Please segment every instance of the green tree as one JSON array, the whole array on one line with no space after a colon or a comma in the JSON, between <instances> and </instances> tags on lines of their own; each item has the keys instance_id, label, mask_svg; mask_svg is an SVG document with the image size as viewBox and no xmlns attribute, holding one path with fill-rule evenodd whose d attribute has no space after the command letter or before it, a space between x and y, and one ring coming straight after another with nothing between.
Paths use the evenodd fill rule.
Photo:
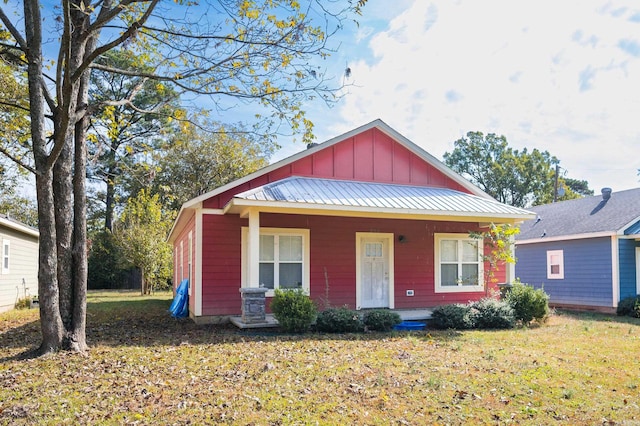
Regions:
<instances>
[{"instance_id":1,"label":"green tree","mask_svg":"<svg viewBox=\"0 0 640 426\"><path fill-rule=\"evenodd\" d=\"M529 151L525 148L521 151L515 150L508 146L506 138L492 133L485 135L480 132L468 132L466 138L462 138L454 142L454 149L451 153L446 152L443 157L445 164L468 179L498 201L515 206L520 207L543 204L553 201L555 180L555 170L553 165L559 161L546 151L540 151L536 149ZM576 198L577 196L568 186L562 199ZM564 182L563 178L560 183Z\"/></svg>"},{"instance_id":2,"label":"green tree","mask_svg":"<svg viewBox=\"0 0 640 426\"><path fill-rule=\"evenodd\" d=\"M169 148L163 152L158 164L157 173L152 185L165 199L169 208L176 210L186 201L253 172L267 165L272 152L273 144L256 142L250 133L243 132L241 128L228 128L219 124L213 133L199 126L189 125L172 142ZM215 127L215 123L208 123L207 129Z\"/></svg>"},{"instance_id":3,"label":"green tree","mask_svg":"<svg viewBox=\"0 0 640 426\"><path fill-rule=\"evenodd\" d=\"M100 106L92 118L88 147L90 156L89 167L89 177L102 183L105 189L100 198L104 203L104 228L111 231L117 200L116 195L123 177L139 158L160 149L166 142L168 135L173 129L174 117L182 117L183 113L177 104L177 93L169 86L138 75L127 75L115 74L99 69L91 73L90 102ZM136 65L137 60L132 52L120 49L108 52L96 62L102 65L133 70L141 74L151 71L150 67Z\"/></svg>"},{"instance_id":4,"label":"green tree","mask_svg":"<svg viewBox=\"0 0 640 426\"><path fill-rule=\"evenodd\" d=\"M166 241L166 237L171 226L173 218L163 214L158 194L151 196L147 190L141 190L137 196L129 198L122 213L119 224L114 234L119 248L124 258L134 267L139 268L142 274L142 294L148 294L157 288L165 286L171 276L171 266L172 254L171 247Z\"/></svg>"},{"instance_id":5,"label":"green tree","mask_svg":"<svg viewBox=\"0 0 640 426\"><path fill-rule=\"evenodd\" d=\"M332 52L326 41L340 28L352 6L332 2L285 0L257 2L246 0L222 0L206 3L115 0L92 3L85 0L66 0L57 5L36 0L8 0L0 9L1 32L11 34L5 45L19 51L28 84L30 139L29 149L35 174L40 237L39 252L39 289L42 341L37 353L45 353L64 348L79 351L86 350L87 234L86 205L87 135L90 117L99 107L88 102L91 70L127 75L137 75L172 86L183 98L190 94L211 96L213 108L228 109L239 103L252 103L266 108L254 115L255 131L272 138L287 131L304 133L303 139L311 139L312 124L305 116L302 102L317 96L331 103L338 87L333 87L313 63L318 58L325 58ZM98 62L110 51L121 46L133 52L137 61L132 68L124 69ZM27 166L16 150L5 151L13 160ZM45 39L48 52L57 52L55 58L44 58ZM136 69L146 63L152 71L141 73ZM365 2L358 2L354 10L359 11ZM22 13L12 14L21 7Z\"/></svg>"}]
</instances>

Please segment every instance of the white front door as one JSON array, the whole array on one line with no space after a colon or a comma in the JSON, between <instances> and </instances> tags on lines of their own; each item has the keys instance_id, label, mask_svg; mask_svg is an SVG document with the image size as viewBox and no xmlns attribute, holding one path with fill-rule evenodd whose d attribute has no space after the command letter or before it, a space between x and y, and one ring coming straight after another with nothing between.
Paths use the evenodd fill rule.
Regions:
<instances>
[{"instance_id":1,"label":"white front door","mask_svg":"<svg viewBox=\"0 0 640 426\"><path fill-rule=\"evenodd\" d=\"M359 308L392 308L392 284L393 280L391 256L391 248L393 240L392 234L380 234L358 233L358 266L357 270L358 278L357 304Z\"/></svg>"}]
</instances>

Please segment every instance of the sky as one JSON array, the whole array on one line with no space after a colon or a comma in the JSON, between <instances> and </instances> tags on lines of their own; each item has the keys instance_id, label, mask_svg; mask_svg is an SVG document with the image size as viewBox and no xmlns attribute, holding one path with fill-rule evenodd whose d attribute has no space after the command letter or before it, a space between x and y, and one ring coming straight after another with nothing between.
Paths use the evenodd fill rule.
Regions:
<instances>
[{"instance_id":1,"label":"sky","mask_svg":"<svg viewBox=\"0 0 640 426\"><path fill-rule=\"evenodd\" d=\"M328 63L339 72L348 66L352 73L339 103L331 108L321 105L310 108L307 114L314 123L318 143L327 140L378 118L437 158L453 150L455 141L472 131L504 135L512 148L547 151L560 160L561 173L570 178L587 181L597 195L604 186L617 191L639 187L640 147L640 4L637 0L621 1L590 0L534 1L498 0L387 1L368 0L358 25L348 24L339 36L341 44ZM280 140L282 148L272 159L278 160L301 150L301 143L288 143Z\"/></svg>"}]
</instances>

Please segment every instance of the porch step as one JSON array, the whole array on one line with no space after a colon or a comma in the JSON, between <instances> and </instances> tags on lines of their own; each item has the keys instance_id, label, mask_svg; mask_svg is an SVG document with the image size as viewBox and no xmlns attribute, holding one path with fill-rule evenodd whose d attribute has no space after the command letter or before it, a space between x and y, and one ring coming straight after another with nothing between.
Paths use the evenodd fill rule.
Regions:
<instances>
[{"instance_id":1,"label":"porch step","mask_svg":"<svg viewBox=\"0 0 640 426\"><path fill-rule=\"evenodd\" d=\"M431 319L432 315L432 310L428 309L403 309L399 310L393 310L398 313L403 321L412 321L427 320Z\"/></svg>"}]
</instances>

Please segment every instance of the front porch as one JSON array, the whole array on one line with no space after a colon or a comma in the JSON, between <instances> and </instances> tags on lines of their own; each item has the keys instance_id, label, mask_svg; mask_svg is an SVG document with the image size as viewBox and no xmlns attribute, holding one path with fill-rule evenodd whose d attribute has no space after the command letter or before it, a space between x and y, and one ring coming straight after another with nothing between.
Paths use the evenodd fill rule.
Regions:
<instances>
[{"instance_id":1,"label":"front porch","mask_svg":"<svg viewBox=\"0 0 640 426\"><path fill-rule=\"evenodd\" d=\"M258 322L247 323L242 321L242 316L233 316L229 317L230 322L237 327L243 329L276 328L279 324L272 314L265 314L265 322ZM432 311L431 309L394 309L393 311L398 313L403 321L423 321L431 319Z\"/></svg>"}]
</instances>

